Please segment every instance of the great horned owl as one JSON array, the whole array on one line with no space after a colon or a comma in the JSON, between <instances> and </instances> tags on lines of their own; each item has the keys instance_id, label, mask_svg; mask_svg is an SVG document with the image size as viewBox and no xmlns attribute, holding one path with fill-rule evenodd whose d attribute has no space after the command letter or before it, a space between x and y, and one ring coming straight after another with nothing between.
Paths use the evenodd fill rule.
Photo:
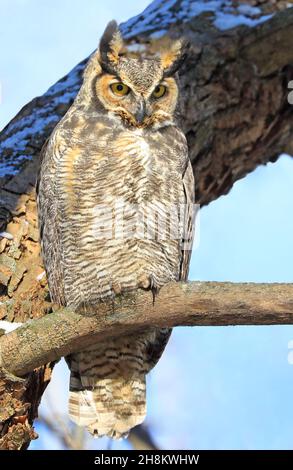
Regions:
<instances>
[{"instance_id":1,"label":"great horned owl","mask_svg":"<svg viewBox=\"0 0 293 470\"><path fill-rule=\"evenodd\" d=\"M156 54L138 55L126 48L116 23L112 21L105 30L98 49L91 57L85 70L83 84L73 104L53 132L44 149L37 187L40 232L43 256L52 302L86 314L98 311L98 304L118 294L144 289L152 290L154 296L165 283L187 279L191 247L184 248L183 239L192 239L192 209L194 198L194 181L185 138L177 123L178 105L177 71L184 57L183 41L171 42ZM118 438L126 435L131 428L142 422L146 414L145 377L159 359L170 336L171 329L148 328L137 334L121 336L101 342L67 358L71 373L69 403L70 418L79 425L86 426L91 433L99 437L105 435ZM177 217L180 236L172 236L171 222ZM162 226L169 226L168 237L161 233Z\"/></svg>"}]
</instances>

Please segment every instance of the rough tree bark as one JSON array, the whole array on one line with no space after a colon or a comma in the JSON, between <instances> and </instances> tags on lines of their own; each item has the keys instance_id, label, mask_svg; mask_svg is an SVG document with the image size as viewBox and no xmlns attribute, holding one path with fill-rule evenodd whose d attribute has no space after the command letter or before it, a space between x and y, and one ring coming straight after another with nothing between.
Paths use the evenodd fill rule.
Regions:
<instances>
[{"instance_id":1,"label":"rough tree bark","mask_svg":"<svg viewBox=\"0 0 293 470\"><path fill-rule=\"evenodd\" d=\"M155 41L159 35L166 34L176 37L184 34L192 44L189 55L181 74L181 86L183 125L187 136L196 180L197 203L206 204L229 191L235 181L252 171L259 165L276 160L282 152L293 153L292 126L293 108L287 101L287 84L293 77L293 51L291 44L293 29L293 8L287 8L289 2L257 0L246 1L254 8L244 8L237 2L206 2L204 11L196 11L196 2L184 0L162 0L160 4L153 2L145 13L122 25L123 34L131 44ZM0 134L0 230L11 234L0 238L0 320L21 322L48 314L51 308L39 253L34 186L39 154L42 145L56 124L68 109L80 85L85 60L43 95L25 106ZM32 426L42 394L50 378L52 364L39 368L22 380L0 372L0 449L25 449L35 435Z\"/></svg>"},{"instance_id":2,"label":"rough tree bark","mask_svg":"<svg viewBox=\"0 0 293 470\"><path fill-rule=\"evenodd\" d=\"M170 283L162 288L154 304L151 293L141 291L133 295L118 296L112 303L101 303L93 315L84 315L64 308L28 323L5 335L0 338L0 366L14 374L22 376L47 363L58 360L62 357L96 343L100 340L138 331L150 326L155 327L230 325L256 325L293 324L293 284L270 284L203 282L191 282L187 283Z\"/></svg>"}]
</instances>

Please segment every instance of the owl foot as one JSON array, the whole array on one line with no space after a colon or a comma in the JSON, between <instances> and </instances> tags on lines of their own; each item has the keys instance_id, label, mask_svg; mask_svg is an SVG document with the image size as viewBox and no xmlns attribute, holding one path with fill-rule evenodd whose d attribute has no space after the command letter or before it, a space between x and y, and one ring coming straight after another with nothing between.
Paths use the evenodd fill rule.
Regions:
<instances>
[{"instance_id":1,"label":"owl foot","mask_svg":"<svg viewBox=\"0 0 293 470\"><path fill-rule=\"evenodd\" d=\"M153 276L151 274L150 276L150 290L152 291L153 301L153 305L155 304L155 300L157 293L158 295L159 289L157 285Z\"/></svg>"},{"instance_id":2,"label":"owl foot","mask_svg":"<svg viewBox=\"0 0 293 470\"><path fill-rule=\"evenodd\" d=\"M112 282L112 289L115 295L117 295L121 294L122 290L121 284L120 283L115 281L116 282Z\"/></svg>"},{"instance_id":3,"label":"owl foot","mask_svg":"<svg viewBox=\"0 0 293 470\"><path fill-rule=\"evenodd\" d=\"M152 274L149 275L145 275L141 276L139 281L138 286L139 287L145 290L150 290L152 291L153 299L153 306L155 302L155 298L159 291L155 278Z\"/></svg>"}]
</instances>

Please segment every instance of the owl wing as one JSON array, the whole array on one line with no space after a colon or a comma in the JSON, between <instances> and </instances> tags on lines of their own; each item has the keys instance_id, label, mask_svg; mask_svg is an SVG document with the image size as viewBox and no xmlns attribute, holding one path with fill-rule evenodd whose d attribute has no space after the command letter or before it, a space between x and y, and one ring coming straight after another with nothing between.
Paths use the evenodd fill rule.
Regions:
<instances>
[{"instance_id":1,"label":"owl wing","mask_svg":"<svg viewBox=\"0 0 293 470\"><path fill-rule=\"evenodd\" d=\"M58 221L58 215L57 198L54 190L55 186L53 180L56 167L54 160L54 154L56 146L52 138L46 141L41 151L40 160L40 166L37 178L36 187L38 210L38 215L40 239L43 258L49 286L51 301L60 305L65 305L63 276L62 267L61 240Z\"/></svg>"},{"instance_id":2,"label":"owl wing","mask_svg":"<svg viewBox=\"0 0 293 470\"><path fill-rule=\"evenodd\" d=\"M185 172L183 176L183 185L185 200L184 214L183 227L183 234L180 269L179 279L183 281L187 281L188 277L190 260L192 251L192 245L194 237L195 223L195 217L196 215L194 202L195 200L194 177L191 163L188 159L188 163Z\"/></svg>"},{"instance_id":3,"label":"owl wing","mask_svg":"<svg viewBox=\"0 0 293 470\"><path fill-rule=\"evenodd\" d=\"M194 203L195 198L194 179L191 162L188 159L188 163L183 178L184 203L183 236L180 265L179 280L186 281L188 277L189 266L194 235L194 226L196 213ZM169 339L172 329L168 328L162 328L155 331L155 339L149 343L148 354L148 367L154 367L160 358Z\"/></svg>"}]
</instances>

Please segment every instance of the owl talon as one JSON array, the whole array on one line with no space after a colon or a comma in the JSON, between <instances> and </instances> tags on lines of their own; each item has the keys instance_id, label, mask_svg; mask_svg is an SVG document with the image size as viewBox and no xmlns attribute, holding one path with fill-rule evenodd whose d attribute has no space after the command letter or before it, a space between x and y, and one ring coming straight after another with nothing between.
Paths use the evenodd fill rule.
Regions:
<instances>
[{"instance_id":1,"label":"owl talon","mask_svg":"<svg viewBox=\"0 0 293 470\"><path fill-rule=\"evenodd\" d=\"M141 277L139 282L138 285L141 288L145 290L151 290L152 292L153 300L153 304L154 306L156 295L157 295L159 290L154 276L151 273L149 276L145 275Z\"/></svg>"},{"instance_id":2,"label":"owl talon","mask_svg":"<svg viewBox=\"0 0 293 470\"><path fill-rule=\"evenodd\" d=\"M150 290L152 291L153 301L153 305L155 304L155 300L156 296L157 295L159 290L156 283L154 278L153 275L150 275Z\"/></svg>"},{"instance_id":3,"label":"owl talon","mask_svg":"<svg viewBox=\"0 0 293 470\"><path fill-rule=\"evenodd\" d=\"M112 285L112 289L115 295L117 295L121 294L122 290L121 285L119 282L113 282Z\"/></svg>"}]
</instances>

